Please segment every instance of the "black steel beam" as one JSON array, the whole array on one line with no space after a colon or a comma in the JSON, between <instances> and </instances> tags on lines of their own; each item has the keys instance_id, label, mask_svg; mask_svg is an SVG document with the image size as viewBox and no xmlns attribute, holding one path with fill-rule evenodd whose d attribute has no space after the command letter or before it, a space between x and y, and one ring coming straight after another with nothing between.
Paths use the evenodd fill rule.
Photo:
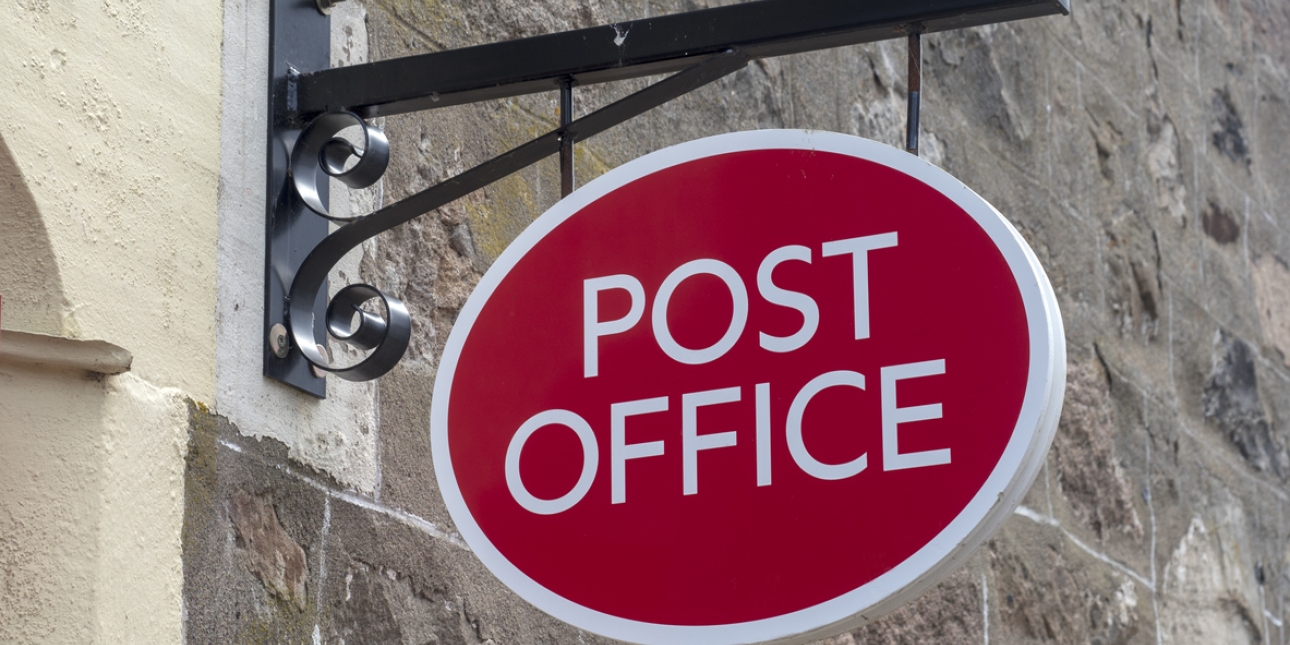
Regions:
<instances>
[{"instance_id":1,"label":"black steel beam","mask_svg":"<svg viewBox=\"0 0 1290 645\"><path fill-rule=\"evenodd\" d=\"M583 85L680 71L707 57L732 48L757 59L903 37L913 30L928 33L1069 12L1070 0L759 0L732 5L485 45L306 73L298 84L299 114L305 116L333 109L350 109L368 118L560 89L560 83L570 78Z\"/></svg>"}]
</instances>

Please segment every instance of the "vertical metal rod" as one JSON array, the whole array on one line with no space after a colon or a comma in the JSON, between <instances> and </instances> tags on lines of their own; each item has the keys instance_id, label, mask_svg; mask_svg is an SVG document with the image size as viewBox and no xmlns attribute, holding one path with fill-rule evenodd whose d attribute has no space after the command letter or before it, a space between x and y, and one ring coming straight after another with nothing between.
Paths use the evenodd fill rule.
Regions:
<instances>
[{"instance_id":1,"label":"vertical metal rod","mask_svg":"<svg viewBox=\"0 0 1290 645\"><path fill-rule=\"evenodd\" d=\"M561 137L560 156L561 188L562 197L567 197L574 189L574 143L573 138L568 132ZM573 88L575 84L572 78L562 80L560 88L560 128L566 128L573 120Z\"/></svg>"},{"instance_id":2,"label":"vertical metal rod","mask_svg":"<svg viewBox=\"0 0 1290 645\"><path fill-rule=\"evenodd\" d=\"M918 156L919 140L918 142L921 85L921 35L920 31L913 31L908 37L908 91L907 138L906 147L908 153Z\"/></svg>"}]
</instances>

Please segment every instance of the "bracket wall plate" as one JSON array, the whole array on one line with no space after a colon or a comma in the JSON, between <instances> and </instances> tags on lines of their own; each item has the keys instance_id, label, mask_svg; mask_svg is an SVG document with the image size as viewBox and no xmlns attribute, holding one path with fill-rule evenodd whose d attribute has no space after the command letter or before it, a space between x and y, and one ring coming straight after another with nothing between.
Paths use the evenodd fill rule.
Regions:
<instances>
[{"instance_id":1,"label":"bracket wall plate","mask_svg":"<svg viewBox=\"0 0 1290 645\"><path fill-rule=\"evenodd\" d=\"M279 357L271 346L270 329L287 321L287 296L296 273L306 257L329 233L329 222L311 211L292 187L289 175L290 152L307 123L300 122L298 106L298 82L300 74L330 68L330 18L319 11L315 0L270 0L269 31L269 115L267 137L267 194L264 325L264 374L320 398L326 395L326 380L316 375L302 353L289 343L285 357ZM320 318L326 308L326 288L318 294L313 307ZM325 208L328 198L328 181L324 178L318 184L318 196ZM325 331L319 327L314 333L316 344L326 344Z\"/></svg>"}]
</instances>

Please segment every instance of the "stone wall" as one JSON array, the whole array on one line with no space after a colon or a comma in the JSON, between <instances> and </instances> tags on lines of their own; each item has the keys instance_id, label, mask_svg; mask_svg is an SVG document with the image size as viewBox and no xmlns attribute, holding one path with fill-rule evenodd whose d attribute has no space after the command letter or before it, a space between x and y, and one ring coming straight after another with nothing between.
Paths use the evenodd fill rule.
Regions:
<instances>
[{"instance_id":1,"label":"stone wall","mask_svg":"<svg viewBox=\"0 0 1290 645\"><path fill-rule=\"evenodd\" d=\"M963 568L920 599L873 624L825 643L1285 643L1284 597L1290 582L1286 511L1290 509L1290 217L1283 207L1290 188L1290 5L1270 0L1073 0L1073 15L926 36L922 155L957 176L1000 209L1031 243L1053 283L1066 324L1069 378L1061 425L1045 467L1013 519ZM372 488L356 484L322 458L271 438L276 433L195 410L187 480L186 591L189 641L201 643L606 643L556 622L506 591L463 546L438 495L428 450L429 394L444 341L472 286L511 239L558 198L558 170L552 159L389 233L355 258L363 278L406 299L415 319L409 356L370 393L375 410L356 442L374 446ZM578 147L579 182L660 147L720 132L770 127L813 128L854 134L897 145L903 140L905 43L889 42L763 61ZM375 60L520 37L705 6L685 1L350 0L334 18L337 48ZM380 188L349 199L354 208L396 201L554 127L555 96L539 95L385 119L395 158ZM643 86L643 81L578 89L579 110L586 111ZM353 428L320 426L301 430L342 451Z\"/></svg>"}]
</instances>

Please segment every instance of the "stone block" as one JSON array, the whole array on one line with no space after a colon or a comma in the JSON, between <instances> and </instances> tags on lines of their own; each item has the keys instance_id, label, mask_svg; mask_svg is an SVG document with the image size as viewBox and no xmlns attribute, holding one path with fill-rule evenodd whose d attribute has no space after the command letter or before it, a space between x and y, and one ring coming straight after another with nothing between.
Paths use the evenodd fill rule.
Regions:
<instances>
[{"instance_id":1,"label":"stone block","mask_svg":"<svg viewBox=\"0 0 1290 645\"><path fill-rule=\"evenodd\" d=\"M1150 510L1142 494L1146 483L1142 468L1144 445L1147 439L1143 421L1142 391L1119 374L1109 370L1094 358L1071 361L1068 367L1066 397L1058 430L1051 453L1052 508L1047 512L1071 534L1137 571L1150 571Z\"/></svg>"},{"instance_id":2,"label":"stone block","mask_svg":"<svg viewBox=\"0 0 1290 645\"><path fill-rule=\"evenodd\" d=\"M328 480L304 467L288 467L286 447L269 438L258 441L241 436L238 430L219 417L206 417L196 425L189 452L188 490L193 493L186 515L184 535L186 633L189 643L309 643L316 620L317 576L323 565L321 545L325 520L325 495L311 481Z\"/></svg>"},{"instance_id":3,"label":"stone block","mask_svg":"<svg viewBox=\"0 0 1290 645\"><path fill-rule=\"evenodd\" d=\"M914 645L922 643L981 643L985 637L984 599L982 593L980 566L968 565L939 583L914 601L864 627L821 641L813 645Z\"/></svg>"},{"instance_id":4,"label":"stone block","mask_svg":"<svg viewBox=\"0 0 1290 645\"><path fill-rule=\"evenodd\" d=\"M423 643L549 645L577 642L594 644L610 642L566 626L517 598L482 567L481 563L457 541L433 535L388 516L342 500L334 500L327 540L327 576L322 582L322 613L330 619L323 625L322 642L419 644Z\"/></svg>"},{"instance_id":5,"label":"stone block","mask_svg":"<svg viewBox=\"0 0 1290 645\"><path fill-rule=\"evenodd\" d=\"M986 547L990 642L1017 643L1089 643L1146 644L1155 642L1154 621L1150 587L1120 568L1106 565L1097 552L1082 548L1056 528L1017 516Z\"/></svg>"}]
</instances>

